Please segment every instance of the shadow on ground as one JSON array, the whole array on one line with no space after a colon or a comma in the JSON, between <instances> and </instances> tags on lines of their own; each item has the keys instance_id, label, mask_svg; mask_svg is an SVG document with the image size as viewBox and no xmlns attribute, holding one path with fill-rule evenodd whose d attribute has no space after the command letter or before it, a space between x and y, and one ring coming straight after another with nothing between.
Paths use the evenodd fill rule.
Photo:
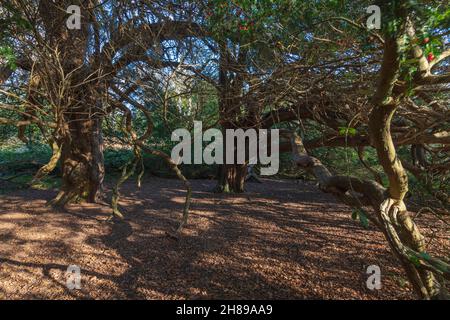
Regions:
<instances>
[{"instance_id":1,"label":"shadow on ground","mask_svg":"<svg viewBox=\"0 0 450 320\"><path fill-rule=\"evenodd\" d=\"M58 299L84 298L89 299L281 299L376 299L413 298L409 288L403 284L403 276L385 244L382 234L372 229L366 230L352 220L350 210L319 191L312 185L290 181L266 181L262 184L249 184L247 194L223 196L211 192L215 182L203 180L192 181L194 190L191 217L183 235L178 241L166 236L166 232L175 229L183 207L184 193L182 185L176 180L149 179L140 190L130 183L124 186L121 207L126 217L125 221L112 223L105 221L111 211L106 205L73 205L64 212L55 212L45 206L45 201L54 197L54 192L24 190L0 196L0 298ZM382 289L376 292L366 289L366 266L378 264L382 270ZM69 265L79 265L82 271L82 290L68 290L66 284L66 270Z\"/></svg>"}]
</instances>

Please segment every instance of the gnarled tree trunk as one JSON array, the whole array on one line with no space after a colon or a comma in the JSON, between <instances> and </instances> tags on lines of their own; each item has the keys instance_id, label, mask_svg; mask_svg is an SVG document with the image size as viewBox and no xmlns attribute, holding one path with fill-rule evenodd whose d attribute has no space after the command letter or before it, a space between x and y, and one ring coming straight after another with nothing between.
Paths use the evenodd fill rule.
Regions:
<instances>
[{"instance_id":1,"label":"gnarled tree trunk","mask_svg":"<svg viewBox=\"0 0 450 320\"><path fill-rule=\"evenodd\" d=\"M407 18L405 12L405 3L399 3L396 12L397 16L401 22L398 26L398 30L391 36L385 36L384 56L377 90L372 100L373 107L369 121L370 140L376 149L379 161L389 179L389 198L384 201L380 208L380 214L385 226L385 234L394 252L403 265L407 275L417 294L424 299L433 298L439 294L439 286L431 272L422 268L418 268L403 249L405 246L418 253L425 253L425 243L424 238L408 213L404 202L404 198L408 190L408 177L397 154L390 131L391 121L400 102L398 98L402 96L402 92L396 92L396 84L400 71L400 61L401 51L404 46L404 35Z\"/></svg>"},{"instance_id":2,"label":"gnarled tree trunk","mask_svg":"<svg viewBox=\"0 0 450 320\"><path fill-rule=\"evenodd\" d=\"M96 117L87 117L83 115L80 118L74 115L68 125L69 131L63 139L62 144L61 158L62 170L62 184L60 192L57 197L53 202L54 205L62 206L72 201L85 200L89 202L97 202L101 195L104 176L104 171L103 142L101 128L101 119Z\"/></svg>"},{"instance_id":3,"label":"gnarled tree trunk","mask_svg":"<svg viewBox=\"0 0 450 320\"><path fill-rule=\"evenodd\" d=\"M224 141L223 150L224 160L225 164L219 165L217 180L218 178L218 183L214 191L218 193L240 193L244 192L245 181L247 173L247 164L237 164L237 149L238 147L236 142L234 150L227 150L227 143L228 142ZM221 124L223 125L222 133L225 138L226 136L226 129L236 129L235 125L231 123L225 123L225 122ZM226 163L226 156L227 152L233 152L234 163ZM249 140L245 139L245 149L248 150L248 141ZM248 156L247 152L246 154L247 158Z\"/></svg>"},{"instance_id":4,"label":"gnarled tree trunk","mask_svg":"<svg viewBox=\"0 0 450 320\"><path fill-rule=\"evenodd\" d=\"M220 87L219 102L219 107L220 123L222 127L222 134L226 138L226 130L231 129L235 130L240 128L245 129L245 116L241 113L243 86L243 71L236 73L236 66L243 66L243 60L246 56L246 50L240 50L239 55L236 61L231 57L226 44L222 43L220 46L219 83ZM237 148L234 149L234 164L224 164L219 166L218 179L218 184L215 190L216 192L233 193L240 193L244 192L244 188L247 169L247 164L237 164ZM226 150L226 141L224 144L224 155L231 150ZM235 73L233 81L230 73ZM246 150L248 143L246 140ZM234 71L230 72L230 68Z\"/></svg>"},{"instance_id":5,"label":"gnarled tree trunk","mask_svg":"<svg viewBox=\"0 0 450 320\"><path fill-rule=\"evenodd\" d=\"M102 72L102 66L86 64L86 55L89 49L89 22L92 18L88 12L88 7L92 7L92 1L72 1L66 0L56 3L49 0L44 0L39 3L39 8L46 31L46 42L50 45L43 48L48 55L41 64L48 66L39 68L47 87L54 88L50 97L55 108L55 120L58 126L57 134L57 141L61 148L62 184L59 195L50 203L57 206L63 206L70 202L82 200L90 202L96 202L100 195L104 175L103 146L101 127L104 114L98 102L105 88L100 84L106 80ZM66 8L72 4L80 6L86 12L82 17L80 29L67 29L66 22L69 16L62 8Z\"/></svg>"}]
</instances>

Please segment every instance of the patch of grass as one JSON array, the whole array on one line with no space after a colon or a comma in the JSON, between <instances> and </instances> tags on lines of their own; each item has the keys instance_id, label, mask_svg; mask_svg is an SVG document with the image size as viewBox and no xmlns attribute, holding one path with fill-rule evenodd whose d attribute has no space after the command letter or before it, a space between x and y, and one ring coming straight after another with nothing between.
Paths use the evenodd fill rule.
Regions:
<instances>
[{"instance_id":1,"label":"patch of grass","mask_svg":"<svg viewBox=\"0 0 450 320\"><path fill-rule=\"evenodd\" d=\"M49 176L42 179L38 182L32 185L32 188L38 190L49 190L58 189L61 185L61 181L59 178L51 176Z\"/></svg>"},{"instance_id":2,"label":"patch of grass","mask_svg":"<svg viewBox=\"0 0 450 320\"><path fill-rule=\"evenodd\" d=\"M60 179L56 177L52 176L45 177L36 183L35 183L30 187L29 185L33 179L33 175L29 174L19 174L19 175L7 177L2 179L8 184L8 188L0 188L4 192L12 190L16 190L26 188L31 188L37 190L52 190L58 188L61 184Z\"/></svg>"}]
</instances>

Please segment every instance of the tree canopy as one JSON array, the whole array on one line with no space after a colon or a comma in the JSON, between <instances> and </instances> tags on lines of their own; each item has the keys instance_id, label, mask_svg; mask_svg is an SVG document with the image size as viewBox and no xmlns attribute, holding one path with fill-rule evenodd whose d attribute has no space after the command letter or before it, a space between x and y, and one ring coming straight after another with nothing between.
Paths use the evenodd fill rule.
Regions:
<instances>
[{"instance_id":1,"label":"tree canopy","mask_svg":"<svg viewBox=\"0 0 450 320\"><path fill-rule=\"evenodd\" d=\"M194 121L203 121L203 129L280 129L280 150L292 159L291 167L308 173L316 179L322 191L332 194L351 207L364 224L373 223L382 231L394 255L398 258L418 296L425 299L445 297L450 271L448 259L426 253L426 240L412 218L406 199L412 193L407 179L415 179L435 202L430 210L440 215L449 208L450 130L449 90L450 86L450 7L448 1L436 0L349 1L337 0L309 1L233 0L154 1L90 0L0 0L0 124L13 133L25 144L40 142L52 149L50 160L38 170L30 184L35 184L60 166L62 183L58 195L50 204L60 206L79 201L97 202L104 196L105 149L115 145L130 150L131 156L122 168L112 193L112 216L123 218L118 204L121 184L136 174L141 184L147 154L161 158L186 187L186 202L182 221L175 235L181 232L188 219L191 189L183 167L171 160L171 131L181 127L193 130ZM249 161L243 164L225 164L217 166L217 192L244 192ZM320 156L337 148L352 152L364 174L356 176L350 172L337 172ZM71 29L66 24L72 13L66 10L71 5L79 6L81 14L81 28ZM366 9L374 5L381 9L380 28L369 28L367 22L375 14Z\"/></svg>"}]
</instances>

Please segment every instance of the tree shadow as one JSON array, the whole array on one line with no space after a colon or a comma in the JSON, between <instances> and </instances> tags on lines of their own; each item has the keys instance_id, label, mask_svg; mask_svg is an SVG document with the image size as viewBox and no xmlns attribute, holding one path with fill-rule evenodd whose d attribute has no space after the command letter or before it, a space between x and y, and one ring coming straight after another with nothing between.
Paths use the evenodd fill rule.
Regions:
<instances>
[{"instance_id":1,"label":"tree shadow","mask_svg":"<svg viewBox=\"0 0 450 320\"><path fill-rule=\"evenodd\" d=\"M379 298L383 299L396 297L398 287L393 283L381 292L374 294L364 289L364 265L380 263L387 272L398 272L381 236L373 230L365 230L351 219L349 211L313 186L292 182L266 181L262 184L250 184L246 194L224 195L210 193L215 181L193 180L192 184L194 191L190 219L178 242L166 236L166 232L176 228L183 208L185 191L182 184L175 180L153 179L138 189L132 182L123 185L120 205L126 216L124 221L105 222L110 212L103 206L88 205L72 206L65 212L55 212L41 206L43 197L52 197L49 193L36 193L30 199L24 194L15 194L0 200L0 227L5 241L0 246L1 264L6 266L5 273L32 270L46 290L26 286L29 297L47 297L113 299L317 299ZM65 291L65 282L52 275L54 270L61 272L71 264L79 264L82 270L83 288L81 292ZM6 297L8 290L0 283L0 294ZM29 281L29 277L10 281L17 284ZM24 254L16 257L17 250L23 250ZM26 295L21 291L14 296ZM35 253L42 251L42 257Z\"/></svg>"}]
</instances>

